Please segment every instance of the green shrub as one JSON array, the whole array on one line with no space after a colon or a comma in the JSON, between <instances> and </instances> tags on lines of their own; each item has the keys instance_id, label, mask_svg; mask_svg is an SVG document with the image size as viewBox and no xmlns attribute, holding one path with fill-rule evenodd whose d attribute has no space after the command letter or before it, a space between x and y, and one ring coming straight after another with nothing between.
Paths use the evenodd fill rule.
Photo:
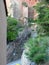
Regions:
<instances>
[{"instance_id":1,"label":"green shrub","mask_svg":"<svg viewBox=\"0 0 49 65\"><path fill-rule=\"evenodd\" d=\"M26 2L22 2L22 4L23 6L28 7L27 3Z\"/></svg>"},{"instance_id":2,"label":"green shrub","mask_svg":"<svg viewBox=\"0 0 49 65\"><path fill-rule=\"evenodd\" d=\"M26 53L25 53L30 60L37 63L38 64L46 62L47 59L48 61L49 54L48 56L48 52L46 52L49 46L49 37L37 37L35 38L30 38L25 45L25 49L28 49Z\"/></svg>"},{"instance_id":3,"label":"green shrub","mask_svg":"<svg viewBox=\"0 0 49 65\"><path fill-rule=\"evenodd\" d=\"M30 27L32 22L33 24L34 22L34 20L32 18L28 18L28 23Z\"/></svg>"},{"instance_id":4,"label":"green shrub","mask_svg":"<svg viewBox=\"0 0 49 65\"><path fill-rule=\"evenodd\" d=\"M47 4L45 5L43 2L42 0L42 2L37 4L38 5L34 7L39 14L38 13L38 17L35 21L36 23L44 29L44 33L46 33L46 35L49 35L49 8ZM49 0L44 0L48 2Z\"/></svg>"},{"instance_id":5,"label":"green shrub","mask_svg":"<svg viewBox=\"0 0 49 65\"><path fill-rule=\"evenodd\" d=\"M11 41L16 39L17 35L18 35L17 24L18 21L15 19L11 17L8 17L7 20L7 41Z\"/></svg>"},{"instance_id":6,"label":"green shrub","mask_svg":"<svg viewBox=\"0 0 49 65\"><path fill-rule=\"evenodd\" d=\"M44 23L40 24L36 24L38 25L36 29L38 34L38 35L43 36L49 36L49 24L47 23Z\"/></svg>"},{"instance_id":7,"label":"green shrub","mask_svg":"<svg viewBox=\"0 0 49 65\"><path fill-rule=\"evenodd\" d=\"M32 18L28 18L28 22L31 23L35 22L34 21Z\"/></svg>"}]
</instances>

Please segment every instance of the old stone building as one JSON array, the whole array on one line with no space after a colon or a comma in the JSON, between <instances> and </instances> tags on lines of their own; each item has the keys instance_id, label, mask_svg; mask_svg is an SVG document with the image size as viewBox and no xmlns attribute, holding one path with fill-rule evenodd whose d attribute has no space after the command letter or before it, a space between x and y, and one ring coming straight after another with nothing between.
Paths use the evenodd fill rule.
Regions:
<instances>
[{"instance_id":1,"label":"old stone building","mask_svg":"<svg viewBox=\"0 0 49 65\"><path fill-rule=\"evenodd\" d=\"M10 15L15 18L21 20L23 22L25 17L30 18L36 18L38 14L37 15L36 10L33 9L33 5L34 7L38 2L40 0L6 0L8 12L8 15ZM26 2L28 6L29 7L25 7L24 5L21 4L24 2ZM32 8L31 9L31 7L32 7Z\"/></svg>"}]
</instances>

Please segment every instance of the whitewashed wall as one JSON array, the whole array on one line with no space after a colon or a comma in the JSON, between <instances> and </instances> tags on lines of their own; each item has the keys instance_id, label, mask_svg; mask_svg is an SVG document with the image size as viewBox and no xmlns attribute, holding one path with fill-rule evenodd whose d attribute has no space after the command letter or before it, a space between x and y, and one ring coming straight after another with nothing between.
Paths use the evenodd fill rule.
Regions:
<instances>
[{"instance_id":1,"label":"whitewashed wall","mask_svg":"<svg viewBox=\"0 0 49 65\"><path fill-rule=\"evenodd\" d=\"M27 17L28 19L28 7L23 6L23 17Z\"/></svg>"},{"instance_id":2,"label":"whitewashed wall","mask_svg":"<svg viewBox=\"0 0 49 65\"><path fill-rule=\"evenodd\" d=\"M13 17L17 19L19 19L21 17L22 13L21 9L22 11L21 6L21 1L19 0L6 0L8 12L8 15L12 15L10 16Z\"/></svg>"},{"instance_id":3,"label":"whitewashed wall","mask_svg":"<svg viewBox=\"0 0 49 65\"><path fill-rule=\"evenodd\" d=\"M23 12L24 24L28 24L28 20L25 18L28 18L28 7L23 6Z\"/></svg>"}]
</instances>

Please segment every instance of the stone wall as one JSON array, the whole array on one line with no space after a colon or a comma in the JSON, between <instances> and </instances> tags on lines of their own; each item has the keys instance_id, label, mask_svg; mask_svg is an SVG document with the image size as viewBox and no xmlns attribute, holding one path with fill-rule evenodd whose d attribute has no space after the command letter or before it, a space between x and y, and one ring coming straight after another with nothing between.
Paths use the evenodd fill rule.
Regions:
<instances>
[{"instance_id":1,"label":"stone wall","mask_svg":"<svg viewBox=\"0 0 49 65\"><path fill-rule=\"evenodd\" d=\"M7 63L20 59L23 51L24 49L24 43L30 38L31 34L31 30L27 28L25 28L19 35L17 39L12 42L10 42L7 46Z\"/></svg>"},{"instance_id":2,"label":"stone wall","mask_svg":"<svg viewBox=\"0 0 49 65\"><path fill-rule=\"evenodd\" d=\"M0 0L0 65L6 65L6 29L7 25L6 27L6 21L5 10L3 2L3 0Z\"/></svg>"}]
</instances>

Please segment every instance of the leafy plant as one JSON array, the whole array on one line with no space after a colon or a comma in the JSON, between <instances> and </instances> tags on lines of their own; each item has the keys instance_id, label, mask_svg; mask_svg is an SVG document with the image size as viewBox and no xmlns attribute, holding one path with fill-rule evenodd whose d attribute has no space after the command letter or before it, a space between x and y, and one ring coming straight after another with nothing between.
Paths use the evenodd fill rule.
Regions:
<instances>
[{"instance_id":1,"label":"leafy plant","mask_svg":"<svg viewBox=\"0 0 49 65\"><path fill-rule=\"evenodd\" d=\"M33 23L35 21L31 18L28 18L28 23Z\"/></svg>"},{"instance_id":2,"label":"leafy plant","mask_svg":"<svg viewBox=\"0 0 49 65\"><path fill-rule=\"evenodd\" d=\"M31 18L28 18L28 23L30 27L32 25L30 24L34 22L35 21Z\"/></svg>"},{"instance_id":3,"label":"leafy plant","mask_svg":"<svg viewBox=\"0 0 49 65\"><path fill-rule=\"evenodd\" d=\"M38 64L46 62L48 60L47 57L49 57L47 54L48 52L45 51L48 49L49 45L49 37L37 37L35 38L30 38L25 45L25 49L27 50L26 53L25 53L30 60L37 63Z\"/></svg>"},{"instance_id":4,"label":"leafy plant","mask_svg":"<svg viewBox=\"0 0 49 65\"><path fill-rule=\"evenodd\" d=\"M37 24L38 22L38 25L42 27L43 30L44 28L44 33L46 33L46 35L49 35L49 8L46 3L46 6L44 3L41 3L37 4L37 6L33 7L37 10L38 14L39 12L38 17L35 21ZM43 31L42 30L42 32L43 32Z\"/></svg>"},{"instance_id":5,"label":"leafy plant","mask_svg":"<svg viewBox=\"0 0 49 65\"><path fill-rule=\"evenodd\" d=\"M49 0L43 0L43 1L45 4L49 4ZM41 0L41 1L42 1L42 0Z\"/></svg>"},{"instance_id":6,"label":"leafy plant","mask_svg":"<svg viewBox=\"0 0 49 65\"><path fill-rule=\"evenodd\" d=\"M23 2L22 5L25 5L23 6L28 7L28 4L25 2Z\"/></svg>"},{"instance_id":7,"label":"leafy plant","mask_svg":"<svg viewBox=\"0 0 49 65\"><path fill-rule=\"evenodd\" d=\"M8 18L7 16L7 41L10 41L15 40L18 34L17 23L18 21L15 19L9 16Z\"/></svg>"}]
</instances>

